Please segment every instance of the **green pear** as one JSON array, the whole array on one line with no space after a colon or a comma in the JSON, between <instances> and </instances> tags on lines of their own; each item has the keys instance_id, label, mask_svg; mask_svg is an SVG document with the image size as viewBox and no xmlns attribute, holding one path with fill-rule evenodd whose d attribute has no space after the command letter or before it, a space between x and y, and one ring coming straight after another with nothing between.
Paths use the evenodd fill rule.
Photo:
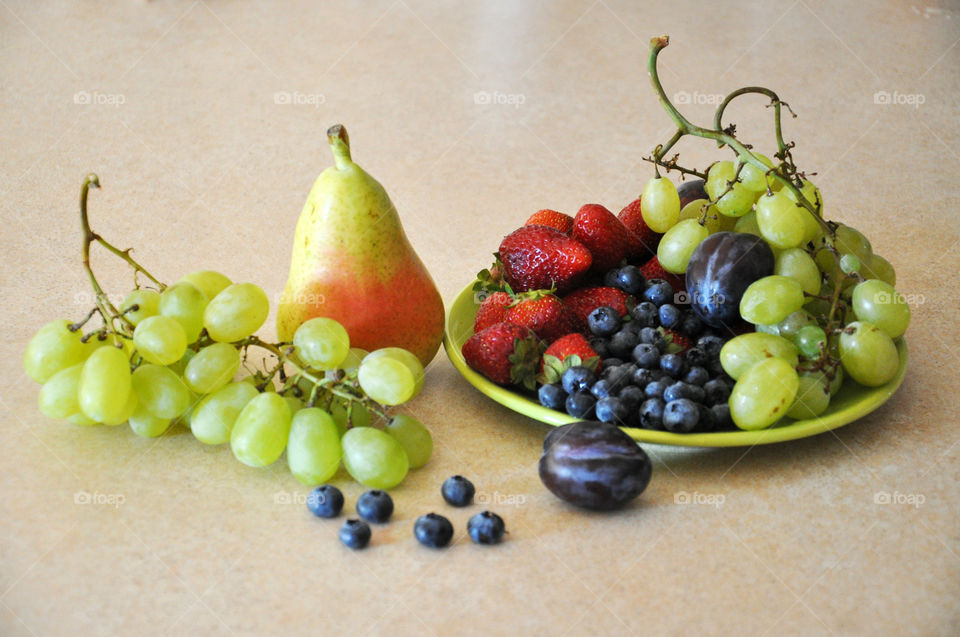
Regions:
<instances>
[{"instance_id":1,"label":"green pear","mask_svg":"<svg viewBox=\"0 0 960 637\"><path fill-rule=\"evenodd\" d=\"M278 308L277 330L280 341L291 341L298 326L309 319L320 316L335 319L347 329L352 346L371 351L384 347L401 347L413 352L426 367L441 344L444 325L444 310L441 297L429 273L406 237L396 209L382 185L352 160L347 132L342 125L334 125L327 133L335 164L321 173L311 189L296 228L289 277Z\"/></svg>"}]
</instances>

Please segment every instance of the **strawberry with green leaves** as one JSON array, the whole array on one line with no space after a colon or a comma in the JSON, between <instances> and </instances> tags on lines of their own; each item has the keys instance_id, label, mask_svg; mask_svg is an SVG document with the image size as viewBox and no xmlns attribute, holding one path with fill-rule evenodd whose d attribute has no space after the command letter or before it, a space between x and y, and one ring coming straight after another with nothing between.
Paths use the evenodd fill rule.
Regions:
<instances>
[{"instance_id":1,"label":"strawberry with green leaves","mask_svg":"<svg viewBox=\"0 0 960 637\"><path fill-rule=\"evenodd\" d=\"M472 335L462 346L462 353L467 364L473 369L494 382L503 385L519 385L531 390L536 388L535 380L543 348L542 343L535 333L527 327L507 322L500 322Z\"/></svg>"},{"instance_id":2,"label":"strawberry with green leaves","mask_svg":"<svg viewBox=\"0 0 960 637\"><path fill-rule=\"evenodd\" d=\"M571 289L579 282L591 267L592 257L587 247L556 229L540 225L525 225L503 238L497 254L502 265L503 279L517 292L554 288L560 292Z\"/></svg>"},{"instance_id":3,"label":"strawberry with green leaves","mask_svg":"<svg viewBox=\"0 0 960 637\"><path fill-rule=\"evenodd\" d=\"M537 290L516 295L513 301L506 311L506 320L530 328L544 341L549 344L558 338L573 331L575 328L568 309L562 301L549 290Z\"/></svg>"},{"instance_id":4,"label":"strawberry with green leaves","mask_svg":"<svg viewBox=\"0 0 960 637\"><path fill-rule=\"evenodd\" d=\"M599 356L582 334L577 331L560 337L549 346L544 353L541 365L541 371L538 381L542 384L552 384L560 382L560 377L565 369L576 366L584 366L598 373L602 366Z\"/></svg>"}]
</instances>

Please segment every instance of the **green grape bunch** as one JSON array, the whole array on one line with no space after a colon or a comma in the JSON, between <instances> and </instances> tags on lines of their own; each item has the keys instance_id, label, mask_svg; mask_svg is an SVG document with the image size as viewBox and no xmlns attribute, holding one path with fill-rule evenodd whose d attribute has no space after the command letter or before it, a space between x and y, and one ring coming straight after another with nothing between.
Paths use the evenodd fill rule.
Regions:
<instances>
[{"instance_id":1,"label":"green grape bunch","mask_svg":"<svg viewBox=\"0 0 960 637\"><path fill-rule=\"evenodd\" d=\"M678 128L669 140L656 146L646 160L654 165L654 173L641 194L641 213L646 226L663 235L656 251L664 270L683 277L695 259L710 248L697 249L709 236L723 232L755 235L763 240L774 257L774 270L758 278L743 281L745 289L739 299L739 318L756 331L732 337L721 350L721 367L735 382L729 401L731 418L740 429L754 430L775 426L782 418L807 419L820 417L846 381L875 388L893 381L902 368L897 343L908 327L911 311L896 287L896 274L890 262L875 252L867 236L849 225L826 219L822 191L795 165L792 150L796 144L783 140L781 117L783 109L797 116L771 89L752 85L733 91L719 103L711 126L698 126L686 118L669 99L659 79L657 59L670 40L665 36L652 38L647 70L660 103ZM736 126L723 123L725 110L735 98L752 94L766 96L773 112L775 152L764 156L736 136ZM702 170L680 164L679 154L668 154L685 135L707 139L734 156L719 160ZM682 202L674 183L660 174L660 169L699 179L699 198ZM723 258L715 252L703 258Z\"/></svg>"},{"instance_id":2,"label":"green grape bunch","mask_svg":"<svg viewBox=\"0 0 960 637\"><path fill-rule=\"evenodd\" d=\"M80 320L57 319L41 327L28 343L23 360L26 373L41 385L38 402L43 415L84 426L129 424L136 435L158 438L176 425L188 427L200 442L210 445L229 444L237 460L251 467L267 467L285 454L291 473L308 487L330 480L342 464L353 478L370 487L389 489L400 483L409 471L428 462L433 449L432 436L420 421L406 413L390 414L390 409L416 398L423 385L424 370L418 358L407 350L391 347L369 352L352 347L344 326L331 318L312 318L299 327L291 342L269 343L256 335L269 314L269 300L263 289L252 283L235 283L223 274L212 270L193 271L171 285L164 285L133 258L130 250L121 250L91 230L87 210L88 190L99 187L98 177L90 174L83 182L80 200L83 264L93 290L95 306ZM117 307L102 288L91 266L90 249L95 242L127 263L134 271L134 287ZM262 370L251 363L253 349L265 355ZM150 282L141 287L140 275Z\"/></svg>"}]
</instances>

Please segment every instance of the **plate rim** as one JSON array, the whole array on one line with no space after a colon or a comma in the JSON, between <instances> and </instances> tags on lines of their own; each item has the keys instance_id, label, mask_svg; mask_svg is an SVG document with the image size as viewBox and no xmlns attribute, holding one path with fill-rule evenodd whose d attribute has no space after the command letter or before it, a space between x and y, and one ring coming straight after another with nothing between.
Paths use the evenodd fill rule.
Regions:
<instances>
[{"instance_id":1,"label":"plate rim","mask_svg":"<svg viewBox=\"0 0 960 637\"><path fill-rule=\"evenodd\" d=\"M894 378L884 385L872 388L861 386L866 400L861 399L840 412L811 419L799 420L787 425L760 430L683 434L629 427L620 428L637 442L690 447L737 447L784 442L809 437L830 431L851 423L874 411L889 400L903 382L908 362L908 352L905 338L895 339L901 364ZM494 383L469 367L463 357L460 347L473 331L470 325L470 334L459 337L453 335L454 321L458 320L463 307L468 302L475 307L474 280L458 293L447 312L443 342L444 348L450 361L465 380L484 395L514 412L551 426L558 426L580 420L565 414L542 406L522 395Z\"/></svg>"}]
</instances>

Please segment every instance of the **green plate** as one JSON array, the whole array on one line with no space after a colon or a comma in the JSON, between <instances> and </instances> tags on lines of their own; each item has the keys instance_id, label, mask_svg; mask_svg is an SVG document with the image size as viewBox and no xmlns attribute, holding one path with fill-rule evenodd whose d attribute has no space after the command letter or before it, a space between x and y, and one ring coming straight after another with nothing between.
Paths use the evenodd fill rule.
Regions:
<instances>
[{"instance_id":1,"label":"green plate","mask_svg":"<svg viewBox=\"0 0 960 637\"><path fill-rule=\"evenodd\" d=\"M905 374L908 356L906 342L900 337L896 342L900 357L900 366L894 379L882 386L874 388L863 387L854 382L845 382L841 389L833 398L827 411L818 418L802 420L785 419L775 427L758 431L734 431L711 433L681 434L637 428L623 428L631 437L640 442L685 446L708 447L749 446L787 441L811 436L846 425L876 409L890 398L901 384ZM471 369L466 363L461 352L462 345L472 334L477 305L471 283L456 298L448 312L444 346L450 360L467 381L482 393L512 410L550 425L559 426L578 420L568 415L542 406L529 396L495 384Z\"/></svg>"}]
</instances>

